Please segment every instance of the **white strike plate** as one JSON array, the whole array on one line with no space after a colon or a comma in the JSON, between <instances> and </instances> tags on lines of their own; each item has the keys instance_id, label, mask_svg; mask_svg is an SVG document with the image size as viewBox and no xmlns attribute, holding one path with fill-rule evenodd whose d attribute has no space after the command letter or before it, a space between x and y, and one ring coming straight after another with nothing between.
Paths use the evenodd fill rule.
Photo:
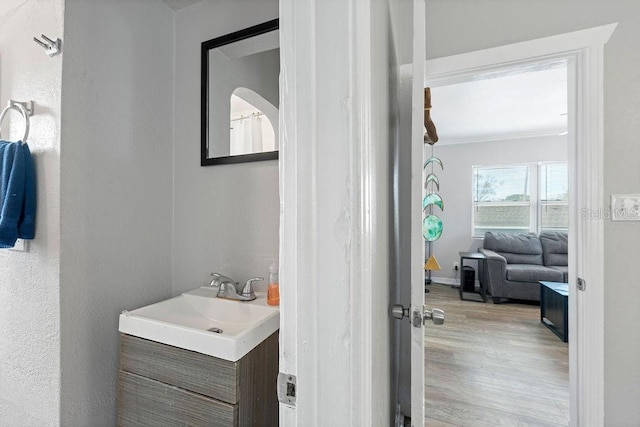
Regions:
<instances>
[{"instance_id":1,"label":"white strike plate","mask_svg":"<svg viewBox=\"0 0 640 427\"><path fill-rule=\"evenodd\" d=\"M292 406L296 407L296 376L280 372L278 375L277 384L277 390L278 398L279 402Z\"/></svg>"}]
</instances>

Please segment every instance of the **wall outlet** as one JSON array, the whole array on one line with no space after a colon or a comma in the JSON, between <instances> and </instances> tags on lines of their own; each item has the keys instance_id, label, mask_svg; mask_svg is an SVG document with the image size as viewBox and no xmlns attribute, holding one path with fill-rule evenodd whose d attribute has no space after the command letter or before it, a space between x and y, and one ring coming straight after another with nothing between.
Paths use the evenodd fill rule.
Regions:
<instances>
[{"instance_id":1,"label":"wall outlet","mask_svg":"<svg viewBox=\"0 0 640 427\"><path fill-rule=\"evenodd\" d=\"M453 270L455 271L459 271L459 261L458 263L457 261L453 263Z\"/></svg>"}]
</instances>

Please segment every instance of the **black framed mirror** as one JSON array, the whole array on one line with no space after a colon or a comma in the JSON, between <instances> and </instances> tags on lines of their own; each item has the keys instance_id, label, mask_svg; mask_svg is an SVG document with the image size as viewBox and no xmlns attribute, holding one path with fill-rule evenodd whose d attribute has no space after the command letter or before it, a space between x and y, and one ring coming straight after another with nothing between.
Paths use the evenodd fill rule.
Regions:
<instances>
[{"instance_id":1,"label":"black framed mirror","mask_svg":"<svg viewBox=\"0 0 640 427\"><path fill-rule=\"evenodd\" d=\"M278 158L278 135L279 81L280 62L279 57L279 21L276 19L210 40L202 42L201 49L201 166L271 160Z\"/></svg>"}]
</instances>

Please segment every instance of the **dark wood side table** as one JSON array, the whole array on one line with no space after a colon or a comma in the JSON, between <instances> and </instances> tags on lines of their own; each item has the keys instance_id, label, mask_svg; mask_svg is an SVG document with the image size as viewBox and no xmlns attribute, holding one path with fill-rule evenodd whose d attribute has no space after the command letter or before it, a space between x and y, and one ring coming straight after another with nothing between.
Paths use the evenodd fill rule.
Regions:
<instances>
[{"instance_id":1,"label":"dark wood side table","mask_svg":"<svg viewBox=\"0 0 640 427\"><path fill-rule=\"evenodd\" d=\"M486 272L486 258L482 253L476 252L459 252L460 260L459 289L459 295L461 300L466 300L480 302L486 302L486 286L484 278L479 271ZM464 260L472 260L477 261L479 287L474 287L474 292L468 292L463 290L464 280L463 274L464 270ZM480 295L481 301L477 299L469 299L464 296L469 295L469 294ZM480 266L481 262L483 264L481 269Z\"/></svg>"},{"instance_id":2,"label":"dark wood side table","mask_svg":"<svg viewBox=\"0 0 640 427\"><path fill-rule=\"evenodd\" d=\"M568 283L550 282L540 281L540 315L541 323L545 325L563 341L568 343Z\"/></svg>"}]
</instances>

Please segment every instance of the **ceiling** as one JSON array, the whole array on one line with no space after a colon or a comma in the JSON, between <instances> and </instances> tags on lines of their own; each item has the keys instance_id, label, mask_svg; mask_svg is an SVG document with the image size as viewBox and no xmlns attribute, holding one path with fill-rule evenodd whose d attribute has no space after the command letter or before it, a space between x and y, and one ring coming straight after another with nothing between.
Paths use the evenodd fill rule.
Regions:
<instances>
[{"instance_id":1,"label":"ceiling","mask_svg":"<svg viewBox=\"0 0 640 427\"><path fill-rule=\"evenodd\" d=\"M168 5L171 9L175 10L179 10L199 2L203 0L162 0L164 3Z\"/></svg>"},{"instance_id":2,"label":"ceiling","mask_svg":"<svg viewBox=\"0 0 640 427\"><path fill-rule=\"evenodd\" d=\"M441 144L448 144L510 139L538 136L558 135L567 131L567 69L564 63L557 63L550 67L541 69L513 70L488 78L441 86L431 88L432 100L431 116L436 126Z\"/></svg>"}]
</instances>

